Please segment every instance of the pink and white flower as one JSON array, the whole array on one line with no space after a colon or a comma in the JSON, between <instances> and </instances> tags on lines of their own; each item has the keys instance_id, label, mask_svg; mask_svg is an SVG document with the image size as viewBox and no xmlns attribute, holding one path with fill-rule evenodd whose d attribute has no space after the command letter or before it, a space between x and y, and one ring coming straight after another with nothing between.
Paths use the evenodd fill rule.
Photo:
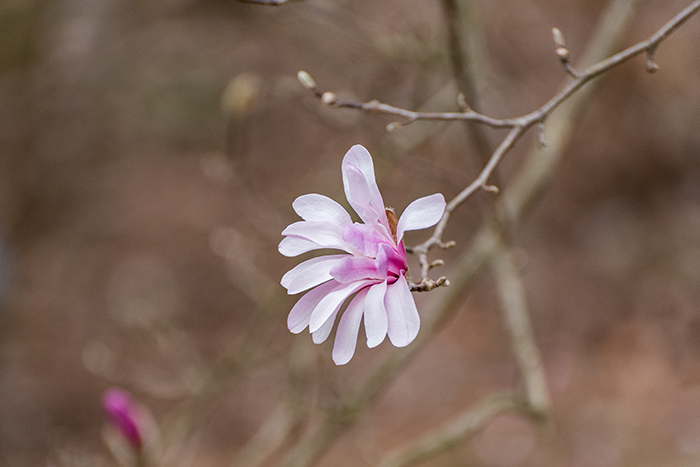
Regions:
<instances>
[{"instance_id":1,"label":"pink and white flower","mask_svg":"<svg viewBox=\"0 0 700 467\"><path fill-rule=\"evenodd\" d=\"M377 347L387 336L395 347L404 347L411 343L419 332L420 318L405 276L408 266L403 237L405 231L423 229L435 225L441 218L445 208L445 200L441 194L435 194L412 201L398 220L392 210L386 209L376 183L372 159L368 151L361 145L355 145L346 154L342 163L343 182L347 200L364 223L353 223L349 214L341 205L326 196L315 194L302 195L293 202L294 211L304 220L289 225L282 233L285 237L279 245L279 251L286 256L293 257L316 249L337 249L346 253L315 257L298 265L283 276L281 283L291 295L311 289L294 306L288 316L288 326L291 332L299 333L308 327L316 344L323 342L328 338L343 303L355 293L338 324L333 351L333 360L338 365L347 364L354 354L360 325L363 316L368 348Z\"/></svg>"}]
</instances>

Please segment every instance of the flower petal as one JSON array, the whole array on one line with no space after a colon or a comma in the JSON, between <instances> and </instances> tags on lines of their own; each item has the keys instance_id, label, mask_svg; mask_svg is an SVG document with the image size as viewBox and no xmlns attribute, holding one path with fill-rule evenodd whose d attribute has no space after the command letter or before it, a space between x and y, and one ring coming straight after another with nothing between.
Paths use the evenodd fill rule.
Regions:
<instances>
[{"instance_id":1,"label":"flower petal","mask_svg":"<svg viewBox=\"0 0 700 467\"><path fill-rule=\"evenodd\" d=\"M313 333L320 329L323 325L341 306L348 297L362 288L377 282L376 280L364 280L360 281L345 284L339 284L335 281L332 282L338 285L324 297L318 304L311 314L309 325L310 332Z\"/></svg>"},{"instance_id":2,"label":"flower petal","mask_svg":"<svg viewBox=\"0 0 700 467\"><path fill-rule=\"evenodd\" d=\"M316 257L303 262L298 265L286 273L281 280L281 285L287 289L289 295L293 295L307 290L331 279L330 271L340 260L351 257L350 255L342 254L340 255L329 255Z\"/></svg>"},{"instance_id":3,"label":"flower petal","mask_svg":"<svg viewBox=\"0 0 700 467\"><path fill-rule=\"evenodd\" d=\"M369 288L364 304L364 319L365 331L367 338L367 346L372 349L382 343L387 334L388 327L387 312L384 304L387 287L387 280Z\"/></svg>"},{"instance_id":4,"label":"flower petal","mask_svg":"<svg viewBox=\"0 0 700 467\"><path fill-rule=\"evenodd\" d=\"M377 269L375 265L375 261L369 258L344 255L345 257L336 263L330 270L330 276L339 282L344 283L353 282L364 279L378 279L382 280L387 276L382 276L378 274Z\"/></svg>"},{"instance_id":5,"label":"flower petal","mask_svg":"<svg viewBox=\"0 0 700 467\"><path fill-rule=\"evenodd\" d=\"M408 268L407 260L403 246L399 247L403 250L401 254L393 247L386 244L381 244L375 260L375 266L380 277L386 277L389 275L393 275L397 276L404 273Z\"/></svg>"},{"instance_id":6,"label":"flower petal","mask_svg":"<svg viewBox=\"0 0 700 467\"><path fill-rule=\"evenodd\" d=\"M296 334L301 332L309 325L309 321L312 313L322 299L330 292L340 284L334 281L330 281L315 288L307 293L298 300L290 312L288 316L287 324L290 331Z\"/></svg>"},{"instance_id":7,"label":"flower petal","mask_svg":"<svg viewBox=\"0 0 700 467\"><path fill-rule=\"evenodd\" d=\"M344 365L350 361L355 352L361 320L362 320L365 299L368 289L365 288L359 292L350 303L341 317L337 330L332 355L333 359L336 365Z\"/></svg>"},{"instance_id":8,"label":"flower petal","mask_svg":"<svg viewBox=\"0 0 700 467\"><path fill-rule=\"evenodd\" d=\"M388 223L385 212L385 206L376 182L372 158L368 151L362 145L354 145L346 154L342 162L343 182L347 200L363 221L369 225L381 225L388 231Z\"/></svg>"},{"instance_id":9,"label":"flower petal","mask_svg":"<svg viewBox=\"0 0 700 467\"><path fill-rule=\"evenodd\" d=\"M307 221L311 221L330 222L341 226L353 223L348 213L340 204L328 197L318 194L307 194L297 197L292 205L296 213L303 219Z\"/></svg>"},{"instance_id":10,"label":"flower petal","mask_svg":"<svg viewBox=\"0 0 700 467\"><path fill-rule=\"evenodd\" d=\"M357 224L347 225L342 229L342 238L345 243L361 253L365 256L373 258L377 256L378 249L380 244L386 244L393 245L393 241L390 237L383 235L377 230L369 225L356 223Z\"/></svg>"},{"instance_id":11,"label":"flower petal","mask_svg":"<svg viewBox=\"0 0 700 467\"><path fill-rule=\"evenodd\" d=\"M293 237L285 237L280 243L278 247L279 252L285 256L292 257L314 250L323 248L323 247L311 241L305 239Z\"/></svg>"},{"instance_id":12,"label":"flower petal","mask_svg":"<svg viewBox=\"0 0 700 467\"><path fill-rule=\"evenodd\" d=\"M404 276L400 275L397 281L387 287L384 302L388 319L388 335L393 345L397 347L404 347L411 343L417 335L420 327L420 318L413 298Z\"/></svg>"},{"instance_id":13,"label":"flower petal","mask_svg":"<svg viewBox=\"0 0 700 467\"><path fill-rule=\"evenodd\" d=\"M442 194L437 193L435 194L420 198L412 202L403 212L398 222L397 231L397 241L400 242L405 231L414 230L418 230L430 227L436 224L441 218L446 206L445 200Z\"/></svg>"},{"instance_id":14,"label":"flower petal","mask_svg":"<svg viewBox=\"0 0 700 467\"><path fill-rule=\"evenodd\" d=\"M340 249L352 254L359 253L342 239L342 234L343 228L339 225L328 222L308 221L300 221L289 225L283 230L282 235L290 237L300 238L311 241L316 244L321 248Z\"/></svg>"},{"instance_id":15,"label":"flower petal","mask_svg":"<svg viewBox=\"0 0 700 467\"><path fill-rule=\"evenodd\" d=\"M323 343L327 339L331 332L337 315L340 308L337 308L321 327L312 333L312 340L315 344L319 344Z\"/></svg>"}]
</instances>

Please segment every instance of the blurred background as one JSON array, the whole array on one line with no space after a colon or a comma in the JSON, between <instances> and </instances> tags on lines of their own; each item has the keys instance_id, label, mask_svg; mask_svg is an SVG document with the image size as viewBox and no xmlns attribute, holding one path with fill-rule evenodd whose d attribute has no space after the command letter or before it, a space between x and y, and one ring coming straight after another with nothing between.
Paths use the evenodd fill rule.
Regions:
<instances>
[{"instance_id":1,"label":"blurred background","mask_svg":"<svg viewBox=\"0 0 700 467\"><path fill-rule=\"evenodd\" d=\"M290 335L285 318L297 297L287 297L278 279L299 260L281 257L276 248L283 227L297 219L290 204L298 195L317 191L344 203L340 167L343 154L354 143L364 144L373 154L385 202L401 211L414 198L441 191L449 200L477 176L480 164L461 124L419 122L387 134L384 129L392 118L324 107L295 80L298 69L310 72L321 88L351 100L379 100L410 109L458 110L441 1L307 0L273 8L222 0L0 0L0 466L118 466L103 438L102 392L113 386L126 388L150 412L167 452L162 465L229 466L294 387L301 423L266 465L275 465L283 449L387 351L388 341L370 352L362 334L354 360L337 368L330 359L332 340L314 347L308 334ZM479 435L426 465L529 466L686 466L700 463L700 53L700 18L694 18L658 48L658 73L646 74L642 57L605 74L574 130L552 181L513 235L553 402L552 430L543 431L517 416L499 416ZM386 451L404 445L494 391L521 388L491 277L486 273L468 291L458 313L360 420L319 462L327 466L372 466ZM575 64L607 2L601 0L475 1L483 61L476 69L480 111L495 117L517 116L535 110L556 93L566 76L553 51L551 27L562 29ZM688 4L685 0L641 0L618 49L645 39ZM480 193L458 210L445 235L458 247L438 255L448 263L435 274L450 277L450 260L464 249L483 221ZM504 188L537 138L531 130L498 170ZM417 295L419 310L443 290ZM496 145L505 134L487 129L490 145ZM408 244L424 241L427 231L410 235Z\"/></svg>"}]
</instances>

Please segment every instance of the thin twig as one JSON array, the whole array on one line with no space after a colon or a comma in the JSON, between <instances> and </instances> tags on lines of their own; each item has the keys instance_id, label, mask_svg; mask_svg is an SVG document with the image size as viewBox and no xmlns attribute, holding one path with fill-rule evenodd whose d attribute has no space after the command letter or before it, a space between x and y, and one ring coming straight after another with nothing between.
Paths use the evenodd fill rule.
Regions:
<instances>
[{"instance_id":1,"label":"thin twig","mask_svg":"<svg viewBox=\"0 0 700 467\"><path fill-rule=\"evenodd\" d=\"M527 129L533 125L542 121L557 107L585 84L609 70L643 53L654 53L658 46L679 27L700 10L700 0L696 0L666 24L658 31L648 39L626 49L579 72L577 78L569 84L540 108L528 114L519 117L502 119L490 117L471 110L460 112L417 112L397 107L375 100L363 103L343 100L333 93L327 92L320 93L320 96L327 96L325 103L333 107L344 108L351 108L373 113L392 115L402 117L410 123L420 120L472 121L496 128L520 128Z\"/></svg>"}]
</instances>

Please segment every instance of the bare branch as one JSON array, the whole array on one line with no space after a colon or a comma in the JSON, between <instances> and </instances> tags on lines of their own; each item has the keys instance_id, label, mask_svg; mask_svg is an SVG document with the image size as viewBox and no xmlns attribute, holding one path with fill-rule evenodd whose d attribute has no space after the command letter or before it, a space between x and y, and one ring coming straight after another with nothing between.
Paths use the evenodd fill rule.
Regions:
<instances>
[{"instance_id":1,"label":"bare branch","mask_svg":"<svg viewBox=\"0 0 700 467\"><path fill-rule=\"evenodd\" d=\"M629 60L642 53L653 54L656 49L668 36L700 10L700 0L696 0L666 24L648 39L628 48L577 73L576 79L569 84L540 108L521 117L500 119L487 116L471 110L467 110L463 112L417 112L397 107L374 100L364 103L343 100L339 98L330 103L332 107L357 109L367 112L399 116L411 121L426 120L465 121L472 121L496 128L521 128L525 131L535 124L541 122L557 107L588 82L609 70ZM323 95L316 91L315 95L319 98Z\"/></svg>"},{"instance_id":2,"label":"bare branch","mask_svg":"<svg viewBox=\"0 0 700 467\"><path fill-rule=\"evenodd\" d=\"M514 260L512 251L502 243L495 250L491 262L492 270L496 283L507 329L509 333L514 355L517 361L524 383L527 403L531 410L543 418L546 418L550 410L551 403L540 352L536 345L527 308L524 286Z\"/></svg>"},{"instance_id":3,"label":"bare branch","mask_svg":"<svg viewBox=\"0 0 700 467\"><path fill-rule=\"evenodd\" d=\"M491 396L476 405L438 429L411 443L408 448L400 449L389 454L379 463L379 467L402 467L419 463L448 450L480 432L494 418L498 415L505 412L514 412L523 414L527 416L535 416L526 402L520 400L512 394Z\"/></svg>"},{"instance_id":4,"label":"bare branch","mask_svg":"<svg viewBox=\"0 0 700 467\"><path fill-rule=\"evenodd\" d=\"M459 90L458 103L465 112L473 109L477 111L481 108L478 96L479 83L487 81L485 76L488 72L487 61L484 46L483 22L479 18L478 2L474 0L442 0L445 25L448 32L449 56L454 77ZM492 147L484 127L474 122L466 122L465 128L468 137L472 142L480 167L486 164L492 152Z\"/></svg>"}]
</instances>

